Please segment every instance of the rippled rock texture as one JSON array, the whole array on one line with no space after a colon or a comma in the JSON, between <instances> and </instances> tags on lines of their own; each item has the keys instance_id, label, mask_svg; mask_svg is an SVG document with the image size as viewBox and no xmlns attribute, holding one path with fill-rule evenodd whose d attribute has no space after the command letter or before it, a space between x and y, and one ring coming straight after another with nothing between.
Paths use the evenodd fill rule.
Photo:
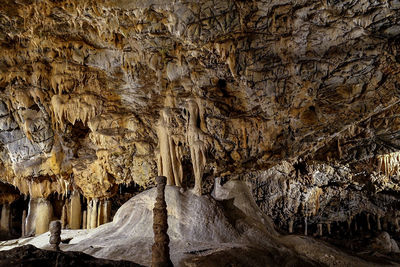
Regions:
<instances>
[{"instance_id":1,"label":"rippled rock texture","mask_svg":"<svg viewBox=\"0 0 400 267\"><path fill-rule=\"evenodd\" d=\"M346 220L355 214L366 211L384 217L387 201L397 201L398 183L397 173L399 140L400 2L396 0L386 1L314 1L308 0L286 1L170 1L150 0L146 1L108 0L97 1L7 0L0 3L0 138L1 180L17 187L21 193L34 198L47 198L53 193L66 194L70 191L78 191L93 203L117 195L119 185L133 183L143 187L153 186L155 175L167 176L169 185L194 187L194 193L209 192L214 178L249 177L256 181L273 167L288 164L284 171L292 175L274 176L268 183L281 179L281 197L295 203L288 205L288 212L276 211L276 202L259 203L268 207L273 216L284 219L283 226L299 209L301 220L310 213L320 213L316 223L325 223L334 217ZM337 197L344 210L323 214L314 205L327 206ZM379 191L390 191L389 200L374 196L374 207L364 200ZM314 199L312 206L306 206L309 198Z\"/></svg>"}]
</instances>

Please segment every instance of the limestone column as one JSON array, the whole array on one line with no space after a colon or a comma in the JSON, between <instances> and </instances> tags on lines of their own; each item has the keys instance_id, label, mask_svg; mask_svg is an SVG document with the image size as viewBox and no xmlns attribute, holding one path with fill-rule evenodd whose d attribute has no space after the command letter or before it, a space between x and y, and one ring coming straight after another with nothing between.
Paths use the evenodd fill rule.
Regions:
<instances>
[{"instance_id":1,"label":"limestone column","mask_svg":"<svg viewBox=\"0 0 400 267\"><path fill-rule=\"evenodd\" d=\"M39 235L48 231L50 222L53 216L53 209L51 203L47 200L43 198L40 198L38 202L37 209L37 214L35 223L36 223L35 231L35 235Z\"/></svg>"},{"instance_id":2,"label":"limestone column","mask_svg":"<svg viewBox=\"0 0 400 267\"><path fill-rule=\"evenodd\" d=\"M90 216L90 229L93 229L97 227L97 213L98 199L92 199L90 202L91 209Z\"/></svg>"},{"instance_id":3,"label":"limestone column","mask_svg":"<svg viewBox=\"0 0 400 267\"><path fill-rule=\"evenodd\" d=\"M366 214L367 218L367 229L370 230L371 230L370 219L370 214Z\"/></svg>"},{"instance_id":4,"label":"limestone column","mask_svg":"<svg viewBox=\"0 0 400 267\"><path fill-rule=\"evenodd\" d=\"M90 199L87 203L87 218L86 222L87 224L86 229L91 229L90 223L91 221L91 216L92 210L91 201Z\"/></svg>"},{"instance_id":5,"label":"limestone column","mask_svg":"<svg viewBox=\"0 0 400 267\"><path fill-rule=\"evenodd\" d=\"M70 229L80 229L81 225L81 205L80 196L79 192L75 190L72 194L70 198L70 209L69 223Z\"/></svg>"},{"instance_id":6,"label":"limestone column","mask_svg":"<svg viewBox=\"0 0 400 267\"><path fill-rule=\"evenodd\" d=\"M10 214L10 204L8 203L4 203L6 204L3 204L1 212L0 227L0 229L8 234L9 234L10 230L10 223L11 219Z\"/></svg>"},{"instance_id":7,"label":"limestone column","mask_svg":"<svg viewBox=\"0 0 400 267\"><path fill-rule=\"evenodd\" d=\"M83 211L82 222L82 227L83 229L87 229L87 211L85 210Z\"/></svg>"},{"instance_id":8,"label":"limestone column","mask_svg":"<svg viewBox=\"0 0 400 267\"><path fill-rule=\"evenodd\" d=\"M110 221L111 213L111 202L108 200L103 200L99 202L98 207L98 226L109 222Z\"/></svg>"},{"instance_id":9,"label":"limestone column","mask_svg":"<svg viewBox=\"0 0 400 267\"><path fill-rule=\"evenodd\" d=\"M104 209L103 216L103 223L107 223L111 221L111 201L109 200L105 200L103 204L103 211Z\"/></svg>"},{"instance_id":10,"label":"limestone column","mask_svg":"<svg viewBox=\"0 0 400 267\"><path fill-rule=\"evenodd\" d=\"M99 226L103 224L103 211L104 213L103 206L103 200L100 200L98 204L97 213L97 226Z\"/></svg>"},{"instance_id":11,"label":"limestone column","mask_svg":"<svg viewBox=\"0 0 400 267\"><path fill-rule=\"evenodd\" d=\"M67 227L67 222L68 218L67 213L67 208L66 204L64 204L62 209L61 220L61 225L62 229L66 229Z\"/></svg>"},{"instance_id":12,"label":"limestone column","mask_svg":"<svg viewBox=\"0 0 400 267\"><path fill-rule=\"evenodd\" d=\"M28 206L28 211L25 223L25 236L32 236L35 234L36 218L37 213L38 199L34 198L30 198L30 200Z\"/></svg>"},{"instance_id":13,"label":"limestone column","mask_svg":"<svg viewBox=\"0 0 400 267\"><path fill-rule=\"evenodd\" d=\"M331 235L331 224L329 223L327 223L327 226L328 234Z\"/></svg>"},{"instance_id":14,"label":"limestone column","mask_svg":"<svg viewBox=\"0 0 400 267\"><path fill-rule=\"evenodd\" d=\"M168 227L168 221L167 206L165 200L165 194L164 196L167 177L161 176L156 177L157 187L157 195L155 204L153 210L153 223L154 239L154 243L152 247L152 267L169 267L173 265L170 259L169 250L169 237L167 233Z\"/></svg>"},{"instance_id":15,"label":"limestone column","mask_svg":"<svg viewBox=\"0 0 400 267\"><path fill-rule=\"evenodd\" d=\"M22 218L21 229L21 237L25 237L26 235L26 220L27 214L26 210L23 210Z\"/></svg>"}]
</instances>

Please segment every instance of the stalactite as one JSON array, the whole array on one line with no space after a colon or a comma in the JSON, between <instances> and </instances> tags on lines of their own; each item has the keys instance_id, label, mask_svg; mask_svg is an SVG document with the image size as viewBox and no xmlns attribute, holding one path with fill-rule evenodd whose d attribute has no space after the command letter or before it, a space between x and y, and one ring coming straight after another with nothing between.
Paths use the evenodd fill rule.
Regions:
<instances>
[{"instance_id":1,"label":"stalactite","mask_svg":"<svg viewBox=\"0 0 400 267\"><path fill-rule=\"evenodd\" d=\"M200 117L198 104L192 99L187 101L189 116L187 119L187 127L186 131L187 135L187 142L190 149L191 156L194 173L195 179L195 185L193 191L195 194L200 195L202 194L202 178L206 164L206 156L207 144L205 139L205 135L199 127L197 122L200 121Z\"/></svg>"},{"instance_id":2,"label":"stalactite","mask_svg":"<svg viewBox=\"0 0 400 267\"><path fill-rule=\"evenodd\" d=\"M170 185L182 186L183 172L181 160L182 156L181 147L176 145L175 141L173 138L172 127L173 129L172 121L172 117L171 113L170 108L165 108L160 111L160 118L157 125L157 134L159 141L158 167L158 174L162 175L167 177L167 184Z\"/></svg>"}]
</instances>

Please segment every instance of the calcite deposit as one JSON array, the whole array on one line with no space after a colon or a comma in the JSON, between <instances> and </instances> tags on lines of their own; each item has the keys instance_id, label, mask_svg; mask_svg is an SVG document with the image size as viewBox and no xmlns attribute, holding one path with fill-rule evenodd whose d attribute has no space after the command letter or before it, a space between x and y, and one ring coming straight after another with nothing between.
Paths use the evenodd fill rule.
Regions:
<instances>
[{"instance_id":1,"label":"calcite deposit","mask_svg":"<svg viewBox=\"0 0 400 267\"><path fill-rule=\"evenodd\" d=\"M313 235L333 241L347 237L372 235L384 230L396 240L399 232L400 115L400 2L396 0L381 1L373 0L314 1L310 0L253 0L188 1L164 0L2 0L0 6L0 201L2 206L1 229L29 236L46 232L50 221L61 220L63 229L92 229L110 221L118 207L129 197L154 186L156 175L166 176L168 185L190 190L198 196L210 194L216 180L222 185L233 178L251 183L253 196L260 209L270 216L280 232Z\"/></svg>"}]
</instances>

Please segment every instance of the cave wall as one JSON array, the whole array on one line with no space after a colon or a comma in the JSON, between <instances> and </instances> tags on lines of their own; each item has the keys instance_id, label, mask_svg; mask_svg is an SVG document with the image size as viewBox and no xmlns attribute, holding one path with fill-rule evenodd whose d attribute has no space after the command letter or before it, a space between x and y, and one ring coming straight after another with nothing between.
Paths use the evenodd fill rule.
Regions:
<instances>
[{"instance_id":1,"label":"cave wall","mask_svg":"<svg viewBox=\"0 0 400 267\"><path fill-rule=\"evenodd\" d=\"M348 174L364 167L369 174L367 180L380 175L379 157L387 157L398 149L399 120L398 116L400 7L400 1L313 1L309 0L287 1L123 1L109 0L95 1L8 0L0 2L0 141L1 181L16 186L22 194L35 198L48 198L51 194L68 195L76 189L88 202L107 199L117 194L119 186L133 183L144 188L151 187L157 174L166 175L170 184L194 187L197 194L209 192L215 177L259 177L278 164L319 161L328 164L338 164L347 170L332 178L329 169L324 181L316 182L317 188L326 187L323 192L331 195L331 183L354 184ZM383 168L383 187L398 192L398 186L390 186L390 175ZM347 188L340 189L339 197L348 198L353 192ZM285 189L280 194L295 198L299 193ZM304 183L305 175L297 175L295 185ZM315 198L322 193L316 190L308 193ZM263 203L274 212L273 203ZM269 184L280 178L273 174ZM354 193L362 201L363 193ZM283 220L291 220L283 211Z\"/></svg>"}]
</instances>

